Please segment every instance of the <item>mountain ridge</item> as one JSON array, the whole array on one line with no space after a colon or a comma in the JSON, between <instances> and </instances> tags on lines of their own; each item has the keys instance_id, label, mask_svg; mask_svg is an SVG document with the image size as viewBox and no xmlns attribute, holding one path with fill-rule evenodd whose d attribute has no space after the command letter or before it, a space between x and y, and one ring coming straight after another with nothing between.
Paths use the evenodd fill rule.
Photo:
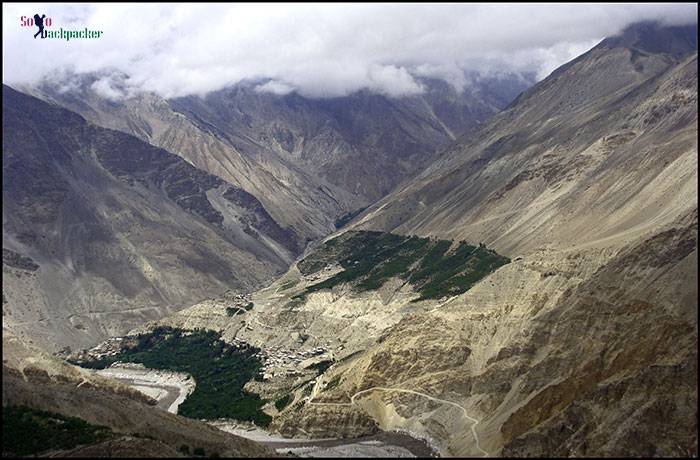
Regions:
<instances>
[{"instance_id":1,"label":"mountain ridge","mask_svg":"<svg viewBox=\"0 0 700 460\"><path fill-rule=\"evenodd\" d=\"M78 115L3 86L3 122L5 128L3 174L3 248L31 258L40 267L27 278L22 270L3 263L5 322L16 323L26 333L34 325L46 332L36 338L51 349L82 344L120 332L117 319L122 309L133 325L140 315L153 319L157 311L172 311L173 303L181 308L207 295L212 290L251 289L281 270L303 249L296 236L277 224L254 197L212 175L195 168L177 156L121 132L109 130L89 124ZM187 272L190 282L180 278L180 286L171 282ZM108 321L110 333L100 323L99 316ZM54 318L62 313L70 316L63 319ZM60 287L63 282L73 288Z\"/></svg>"},{"instance_id":2,"label":"mountain ridge","mask_svg":"<svg viewBox=\"0 0 700 460\"><path fill-rule=\"evenodd\" d=\"M105 77L119 88L128 76L120 74L67 76L22 90L75 111L98 125L124 131L181 156L196 167L216 175L256 196L277 222L292 228L304 241L317 239L333 231L333 223L339 216L366 206L425 165L459 132L488 118L530 83L528 78L514 75L501 79L475 80L462 94L441 80L420 77L426 88L426 95L395 99L363 91L344 97L318 100L305 98L297 94L278 95L257 91L262 81L246 81L203 97L193 96L166 100L149 93L112 101L100 96L91 86Z\"/></svg>"}]
</instances>

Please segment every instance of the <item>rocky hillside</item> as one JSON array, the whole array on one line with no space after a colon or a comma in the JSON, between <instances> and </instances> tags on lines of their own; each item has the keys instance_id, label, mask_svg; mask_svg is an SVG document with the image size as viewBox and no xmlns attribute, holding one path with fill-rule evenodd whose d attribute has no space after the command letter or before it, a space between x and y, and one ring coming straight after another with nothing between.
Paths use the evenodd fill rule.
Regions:
<instances>
[{"instance_id":1,"label":"rocky hillside","mask_svg":"<svg viewBox=\"0 0 700 460\"><path fill-rule=\"evenodd\" d=\"M524 93L507 109L478 131L459 140L448 153L412 181L365 212L359 227L482 241L509 256L542 247L569 247L576 245L630 242L690 212L696 205L693 197L696 175L696 152L697 84L696 61L697 38L692 27L665 29L644 25L631 28L623 37L608 39L580 57L556 70L552 75Z\"/></svg>"},{"instance_id":2,"label":"rocky hillside","mask_svg":"<svg viewBox=\"0 0 700 460\"><path fill-rule=\"evenodd\" d=\"M146 143L130 135L94 126L76 114L3 86L3 325L52 351L67 346L81 348L188 305L208 295L231 288L244 291L260 286L265 281L284 270L306 244L296 232L279 224L253 195L187 163L180 157Z\"/></svg>"},{"instance_id":3,"label":"rocky hillside","mask_svg":"<svg viewBox=\"0 0 700 460\"><path fill-rule=\"evenodd\" d=\"M170 102L153 94L146 94L120 101L113 101L103 97L90 88L97 76L73 77L79 81L71 91L61 92L58 86L46 84L39 88L26 88L27 92L76 112L97 125L132 134L144 141L178 155L196 167L217 176L257 198L274 219L284 227L293 229L302 243L324 236L333 230L333 217L360 206L356 198L317 178L273 152L262 149L255 155L247 155L236 145L197 124L186 116L174 111Z\"/></svg>"},{"instance_id":4,"label":"rocky hillside","mask_svg":"<svg viewBox=\"0 0 700 460\"><path fill-rule=\"evenodd\" d=\"M98 125L126 132L181 156L197 167L220 177L257 197L275 220L285 227L289 226L304 240L315 240L335 230L333 223L341 215L364 207L382 197L403 180L424 168L446 145L463 132L483 122L505 106L532 83L532 78L514 75L497 78L468 77L473 81L462 93L440 80L423 78L424 94L410 97L392 98L363 91L344 97L325 99L309 99L297 94L277 95L256 90L263 82L245 82L207 95L165 100L153 94L141 94L117 100L107 99L92 86L106 75L67 76L66 80L49 81L25 91L76 112ZM108 78L115 87L124 89L127 76L112 74Z\"/></svg>"},{"instance_id":5,"label":"rocky hillside","mask_svg":"<svg viewBox=\"0 0 700 460\"><path fill-rule=\"evenodd\" d=\"M484 79L460 92L441 80L421 79L425 92L417 96L392 98L362 90L349 96L325 99L309 99L294 93L282 96L257 92L252 85L242 84L232 88L208 94L205 98L191 97L176 99L170 102L175 110L193 120L204 129L218 134L249 155L263 151L271 151L349 193L360 203L371 203L384 196L403 180L421 170L435 158L438 152L463 132L484 122L505 106L531 83L521 76L509 76L498 79Z\"/></svg>"}]
</instances>

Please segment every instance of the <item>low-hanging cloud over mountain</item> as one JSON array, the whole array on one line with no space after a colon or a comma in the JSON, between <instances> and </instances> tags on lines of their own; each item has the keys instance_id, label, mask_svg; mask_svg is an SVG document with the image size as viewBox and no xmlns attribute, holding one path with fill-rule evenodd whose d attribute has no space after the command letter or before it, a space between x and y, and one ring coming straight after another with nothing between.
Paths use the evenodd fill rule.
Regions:
<instances>
[{"instance_id":1,"label":"low-hanging cloud over mountain","mask_svg":"<svg viewBox=\"0 0 700 460\"><path fill-rule=\"evenodd\" d=\"M157 5L99 4L91 5L3 4L4 83L29 84L60 75L115 70L129 76L117 84L109 76L95 83L95 89L113 100L138 91L153 91L167 97L202 94L248 79L265 79L257 90L283 94L295 91L310 97L341 96L364 88L394 97L419 93L422 89L417 76L442 78L458 88L468 84L464 71L492 74L502 72L534 72L541 79L555 68L590 48L603 38L616 33L635 21L657 20L670 25L697 22L697 4L624 4L528 5L476 4L422 5L418 4L234 5ZM32 17L37 12L53 19L50 28L103 30L101 38L79 40L33 39L37 27L20 27L20 16Z\"/></svg>"}]
</instances>

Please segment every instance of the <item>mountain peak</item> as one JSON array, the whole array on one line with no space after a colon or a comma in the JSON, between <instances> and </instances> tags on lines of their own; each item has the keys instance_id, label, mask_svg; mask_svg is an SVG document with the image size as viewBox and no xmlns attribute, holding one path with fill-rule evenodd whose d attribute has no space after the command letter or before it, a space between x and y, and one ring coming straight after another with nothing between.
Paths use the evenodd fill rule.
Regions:
<instances>
[{"instance_id":1,"label":"mountain peak","mask_svg":"<svg viewBox=\"0 0 700 460\"><path fill-rule=\"evenodd\" d=\"M688 25L670 26L663 25L657 22L639 22L631 25L624 29L619 35L607 38L600 43L599 47L606 48L624 47L650 53L662 53L669 54L676 58L681 58L697 50L698 27L697 23Z\"/></svg>"}]
</instances>

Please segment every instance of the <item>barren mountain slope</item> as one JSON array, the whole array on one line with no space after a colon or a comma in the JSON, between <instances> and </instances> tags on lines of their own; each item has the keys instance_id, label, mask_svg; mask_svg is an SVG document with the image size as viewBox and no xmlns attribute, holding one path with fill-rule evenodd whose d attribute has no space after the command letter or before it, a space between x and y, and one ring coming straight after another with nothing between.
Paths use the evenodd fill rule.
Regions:
<instances>
[{"instance_id":1,"label":"barren mountain slope","mask_svg":"<svg viewBox=\"0 0 700 460\"><path fill-rule=\"evenodd\" d=\"M521 95L511 107L497 116L483 128L455 145L450 152L401 190L388 196L368 211L357 227L460 238L483 242L510 256L540 247L568 247L606 239L612 244L615 238L630 241L683 215L695 207L695 201L687 199L696 193L697 72L696 45L686 43L685 54L676 58L672 53L654 52L638 47L617 46L621 41L608 39L584 55L557 70L548 78ZM672 43L657 30L647 30L654 43ZM693 33L678 27L675 33L684 38Z\"/></svg>"},{"instance_id":2,"label":"barren mountain slope","mask_svg":"<svg viewBox=\"0 0 700 460\"><path fill-rule=\"evenodd\" d=\"M222 178L228 182L245 190L258 198L274 219L284 226L291 226L302 240L315 239L332 231L334 217L361 206L357 198L319 179L273 152L268 151L249 139L243 139L241 145L235 145L172 109L171 102L153 94L144 94L119 101L113 101L102 96L92 89L91 85L98 77L89 75L72 77L78 82L68 91L61 91L60 86L47 83L37 88L26 88L29 93L72 110L98 125L132 134L147 142L177 154L198 168ZM248 146L246 154L242 153L241 146Z\"/></svg>"},{"instance_id":3,"label":"barren mountain slope","mask_svg":"<svg viewBox=\"0 0 700 460\"><path fill-rule=\"evenodd\" d=\"M126 132L181 156L194 165L246 190L258 198L277 222L291 227L304 239L316 239L334 230L333 223L338 216L368 205L388 192L400 181L417 172L435 158L439 149L465 130L485 121L531 84L530 78L518 76L477 79L461 93L440 80L422 79L426 92L415 97L391 98L364 91L345 97L314 100L296 94L278 95L256 91L256 82L247 82L201 97L196 96L167 100L153 94L142 94L113 101L99 94L92 85L105 75L85 75L68 77L26 89L30 93L79 113L98 125ZM126 75L111 74L110 81L119 88Z\"/></svg>"},{"instance_id":4,"label":"barren mountain slope","mask_svg":"<svg viewBox=\"0 0 700 460\"><path fill-rule=\"evenodd\" d=\"M204 297L229 288L249 290L283 270L305 246L296 233L278 224L254 196L194 167L178 157L125 134L93 126L78 115L3 86L3 324L22 336L26 335L49 350L93 344L109 336L118 335L148 319L158 318Z\"/></svg>"},{"instance_id":5,"label":"barren mountain slope","mask_svg":"<svg viewBox=\"0 0 700 460\"><path fill-rule=\"evenodd\" d=\"M180 98L170 101L175 110L185 115L204 129L225 138L246 154L260 154L261 149L272 152L351 194L360 202L372 203L393 189L398 183L419 171L436 158L438 152L463 132L482 123L502 108L530 84L529 79L513 75L499 79L487 78L474 81L460 93L443 81L432 79L418 79L424 88L424 94L393 98L363 90L344 97L312 99L293 93L282 96L257 92L251 84L240 84L232 88L211 93L203 98L193 97Z\"/></svg>"}]
</instances>

